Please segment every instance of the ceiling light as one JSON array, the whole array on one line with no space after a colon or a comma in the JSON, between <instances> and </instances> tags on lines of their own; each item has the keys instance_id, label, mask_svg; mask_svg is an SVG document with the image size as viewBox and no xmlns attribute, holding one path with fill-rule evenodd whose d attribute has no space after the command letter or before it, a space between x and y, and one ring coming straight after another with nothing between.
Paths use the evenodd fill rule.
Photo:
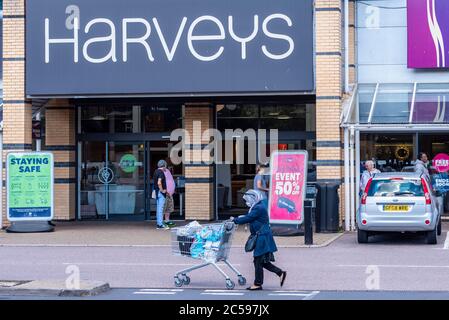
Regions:
<instances>
[{"instance_id":1,"label":"ceiling light","mask_svg":"<svg viewBox=\"0 0 449 320\"><path fill-rule=\"evenodd\" d=\"M106 118L102 116L94 116L94 117L90 119L96 121L101 121L106 120Z\"/></svg>"}]
</instances>

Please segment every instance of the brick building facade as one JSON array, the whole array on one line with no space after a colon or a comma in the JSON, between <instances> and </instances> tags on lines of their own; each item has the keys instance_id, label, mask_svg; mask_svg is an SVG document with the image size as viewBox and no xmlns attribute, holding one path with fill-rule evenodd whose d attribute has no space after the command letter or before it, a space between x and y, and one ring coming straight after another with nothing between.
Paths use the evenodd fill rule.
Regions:
<instances>
[{"instance_id":1,"label":"brick building facade","mask_svg":"<svg viewBox=\"0 0 449 320\"><path fill-rule=\"evenodd\" d=\"M34 149L31 131L32 127L33 110L39 105L40 111L45 114L45 138L41 149L53 152L55 160L55 220L72 220L80 218L80 205L82 201L80 191L81 154L80 139L81 113L78 99L74 97L68 98L49 97L35 100L26 94L26 66L25 31L26 19L25 0L4 0L3 17L3 144L3 162L8 152L26 151ZM344 42L343 23L344 13L343 0L315 0L314 6L315 80L315 90L307 95L309 103L314 105L315 131L312 145L315 153L316 181L325 181L342 183L343 169L342 131L340 127L340 118L344 93ZM182 166L182 174L185 178L185 219L212 220L216 218L216 171L212 165L203 165L195 164ZM187 95L182 102L183 126L188 132L192 130L194 121L201 121L203 126L213 128L216 124L216 105L205 99L190 99ZM354 16L354 2L350 1L349 7L350 25L349 51L350 83L355 83ZM3 227L8 225L5 207L5 185L3 185ZM202 152L197 146L194 142L190 151L194 159ZM303 97L291 97L290 100L298 99L301 104ZM208 143L207 139L199 142L200 146ZM101 98L96 98L96 104L102 104ZM257 97L258 103L265 98ZM342 214L343 201L340 201ZM3 170L3 181L5 178L5 170ZM245 96L245 101L252 100ZM271 101L276 99L270 96Z\"/></svg>"}]
</instances>

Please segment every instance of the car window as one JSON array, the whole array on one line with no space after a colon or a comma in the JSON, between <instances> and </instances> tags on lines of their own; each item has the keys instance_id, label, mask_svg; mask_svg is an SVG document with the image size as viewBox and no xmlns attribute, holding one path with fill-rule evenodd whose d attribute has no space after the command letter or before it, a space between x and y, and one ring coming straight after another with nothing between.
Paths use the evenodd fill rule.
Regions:
<instances>
[{"instance_id":1,"label":"car window","mask_svg":"<svg viewBox=\"0 0 449 320\"><path fill-rule=\"evenodd\" d=\"M370 188L368 192L368 196L386 197L397 196L424 196L424 192L421 180L400 180L383 179L379 180L373 180L371 184Z\"/></svg>"}]
</instances>

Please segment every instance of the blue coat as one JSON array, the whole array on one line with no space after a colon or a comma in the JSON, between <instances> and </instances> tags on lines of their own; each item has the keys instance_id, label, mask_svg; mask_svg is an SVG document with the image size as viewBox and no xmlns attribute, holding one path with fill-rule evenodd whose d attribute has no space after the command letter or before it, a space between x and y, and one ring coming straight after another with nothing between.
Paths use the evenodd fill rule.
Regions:
<instances>
[{"instance_id":1,"label":"blue coat","mask_svg":"<svg viewBox=\"0 0 449 320\"><path fill-rule=\"evenodd\" d=\"M269 223L269 219L266 200L263 200L255 205L248 214L234 219L234 223L239 224L250 224L250 230L251 234L255 234L256 232L260 230L255 249L253 252L254 258L271 252L272 253L277 251L277 249L272 233Z\"/></svg>"}]
</instances>

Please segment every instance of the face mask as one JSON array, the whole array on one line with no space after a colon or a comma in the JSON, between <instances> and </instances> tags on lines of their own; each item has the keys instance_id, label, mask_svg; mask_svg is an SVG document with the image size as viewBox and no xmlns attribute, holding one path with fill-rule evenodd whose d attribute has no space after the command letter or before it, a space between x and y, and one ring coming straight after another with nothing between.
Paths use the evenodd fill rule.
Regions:
<instances>
[{"instance_id":1,"label":"face mask","mask_svg":"<svg viewBox=\"0 0 449 320\"><path fill-rule=\"evenodd\" d=\"M253 204L255 200L252 196L246 195L244 199L246 204L248 207L252 207Z\"/></svg>"}]
</instances>

